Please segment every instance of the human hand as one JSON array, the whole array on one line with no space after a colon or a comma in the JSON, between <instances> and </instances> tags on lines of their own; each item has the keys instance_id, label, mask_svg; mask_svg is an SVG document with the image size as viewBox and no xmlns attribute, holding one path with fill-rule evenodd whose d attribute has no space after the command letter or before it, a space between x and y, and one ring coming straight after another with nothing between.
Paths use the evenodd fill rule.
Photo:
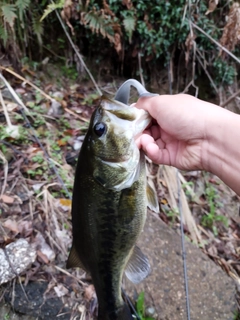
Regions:
<instances>
[{"instance_id":1,"label":"human hand","mask_svg":"<svg viewBox=\"0 0 240 320\"><path fill-rule=\"evenodd\" d=\"M208 154L209 145L211 142L212 131L215 131L214 123L218 123L218 117L224 117L225 110L215 105L198 99L192 96L184 94L168 95L140 98L135 105L135 107L144 109L149 112L153 119L152 125L136 140L138 147L143 149L146 155L155 163L160 164L171 165L183 170L207 170Z\"/></svg>"}]
</instances>

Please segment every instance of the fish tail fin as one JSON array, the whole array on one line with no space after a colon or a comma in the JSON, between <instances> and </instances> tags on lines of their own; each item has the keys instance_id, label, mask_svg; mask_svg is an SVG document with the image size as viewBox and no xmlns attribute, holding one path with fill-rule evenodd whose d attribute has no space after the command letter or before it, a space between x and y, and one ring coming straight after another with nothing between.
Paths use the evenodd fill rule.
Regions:
<instances>
[{"instance_id":1,"label":"fish tail fin","mask_svg":"<svg viewBox=\"0 0 240 320\"><path fill-rule=\"evenodd\" d=\"M96 319L101 320L113 320L111 319L118 320L133 320L133 319L130 308L128 306L125 302L122 307L118 309L117 314L116 313L113 315L108 315L99 308L98 318Z\"/></svg>"}]
</instances>

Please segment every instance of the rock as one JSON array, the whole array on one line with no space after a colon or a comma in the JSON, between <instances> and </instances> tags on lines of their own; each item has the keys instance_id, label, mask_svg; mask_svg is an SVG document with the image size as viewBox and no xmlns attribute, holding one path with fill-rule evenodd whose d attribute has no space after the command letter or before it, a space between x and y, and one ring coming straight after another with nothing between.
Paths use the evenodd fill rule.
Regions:
<instances>
[{"instance_id":1,"label":"rock","mask_svg":"<svg viewBox=\"0 0 240 320\"><path fill-rule=\"evenodd\" d=\"M30 282L25 288L24 286L25 295L22 288L19 284L16 284L14 291L6 291L4 296L6 301L10 304L15 311L19 313L24 315L23 319L27 319L52 320L71 320L71 309L64 306L64 305L60 298L56 297L47 297L46 294L48 286L48 283L44 282ZM14 299L12 298L14 294Z\"/></svg>"},{"instance_id":2,"label":"rock","mask_svg":"<svg viewBox=\"0 0 240 320\"><path fill-rule=\"evenodd\" d=\"M54 99L52 99L51 104L51 106L48 112L48 114L49 116L58 117L62 115L63 113L63 109L61 103Z\"/></svg>"},{"instance_id":3,"label":"rock","mask_svg":"<svg viewBox=\"0 0 240 320\"><path fill-rule=\"evenodd\" d=\"M152 269L150 276L145 279L141 284L134 285L125 279L126 290L130 297L136 296L136 290L138 294L143 290L145 294L145 307L154 306L159 319L164 320L174 320L187 319L182 257L181 248L181 238L158 218L152 214L148 214L144 231L141 235L138 245L148 257L150 261ZM232 279L227 276L224 272L197 247L186 241L187 266L189 285L189 291L191 315L191 320L233 320L233 312L237 309L235 299L235 285Z\"/></svg>"},{"instance_id":4,"label":"rock","mask_svg":"<svg viewBox=\"0 0 240 320\"><path fill-rule=\"evenodd\" d=\"M24 239L19 239L14 242L7 245L4 250L0 248L0 284L6 283L14 278L24 271L35 261L36 257L36 250Z\"/></svg>"}]
</instances>

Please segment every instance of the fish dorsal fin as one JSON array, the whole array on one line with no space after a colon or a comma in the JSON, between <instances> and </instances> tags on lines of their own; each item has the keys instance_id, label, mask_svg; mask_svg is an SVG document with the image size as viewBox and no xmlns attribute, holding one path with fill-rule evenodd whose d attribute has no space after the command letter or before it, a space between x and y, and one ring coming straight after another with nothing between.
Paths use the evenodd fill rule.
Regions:
<instances>
[{"instance_id":1,"label":"fish dorsal fin","mask_svg":"<svg viewBox=\"0 0 240 320\"><path fill-rule=\"evenodd\" d=\"M149 182L148 180L147 185L146 191L147 195L147 206L153 211L157 213L159 212L159 205L157 195L157 193L153 184L150 180Z\"/></svg>"},{"instance_id":2,"label":"fish dorsal fin","mask_svg":"<svg viewBox=\"0 0 240 320\"><path fill-rule=\"evenodd\" d=\"M67 262L66 266L67 270L69 268L73 268L78 267L84 269L86 272L86 269L83 264L80 260L79 256L75 248L74 243L71 248L69 256Z\"/></svg>"},{"instance_id":3,"label":"fish dorsal fin","mask_svg":"<svg viewBox=\"0 0 240 320\"><path fill-rule=\"evenodd\" d=\"M150 274L151 270L150 264L147 257L143 254L139 247L135 246L133 250L132 254L127 264L125 271L125 273L128 279L135 284L139 283L143 280Z\"/></svg>"}]
</instances>

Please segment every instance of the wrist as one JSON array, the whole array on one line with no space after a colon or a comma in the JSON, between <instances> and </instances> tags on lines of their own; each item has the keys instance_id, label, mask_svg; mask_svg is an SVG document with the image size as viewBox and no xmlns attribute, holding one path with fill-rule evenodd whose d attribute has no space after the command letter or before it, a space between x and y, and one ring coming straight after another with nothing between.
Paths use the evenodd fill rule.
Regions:
<instances>
[{"instance_id":1,"label":"wrist","mask_svg":"<svg viewBox=\"0 0 240 320\"><path fill-rule=\"evenodd\" d=\"M208 118L206 126L206 138L203 143L202 162L203 169L216 175L235 191L235 192L240 193L240 172L239 168L240 158L240 116L234 113L224 109L220 109L214 116Z\"/></svg>"}]
</instances>

